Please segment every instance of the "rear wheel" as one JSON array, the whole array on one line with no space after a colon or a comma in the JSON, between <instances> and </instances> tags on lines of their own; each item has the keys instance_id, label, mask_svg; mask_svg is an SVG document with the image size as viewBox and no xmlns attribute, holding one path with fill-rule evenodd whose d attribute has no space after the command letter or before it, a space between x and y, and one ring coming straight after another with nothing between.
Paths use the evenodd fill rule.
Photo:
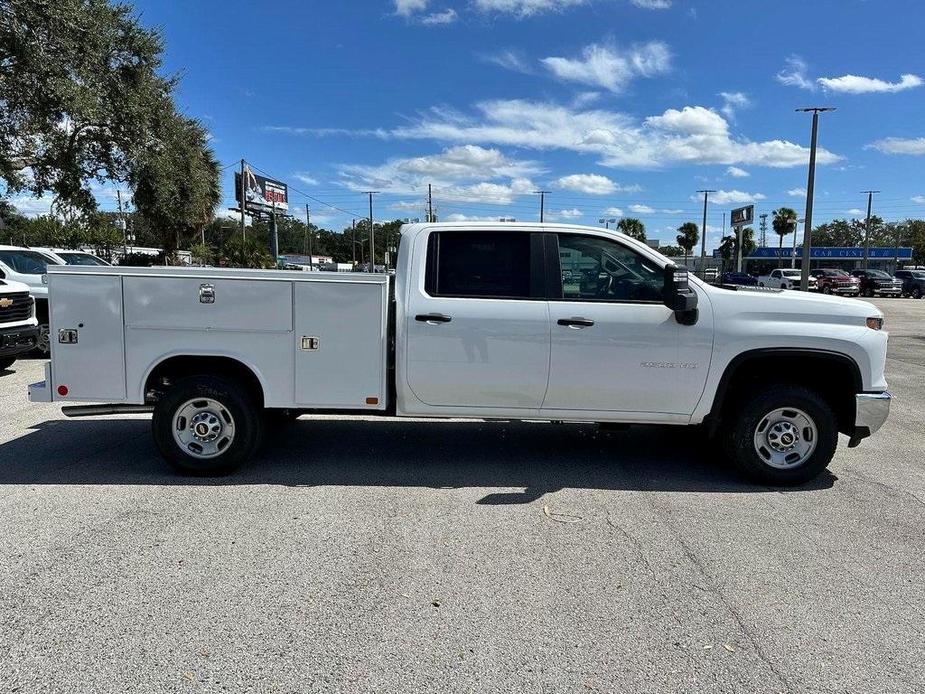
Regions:
<instances>
[{"instance_id":1,"label":"rear wheel","mask_svg":"<svg viewBox=\"0 0 925 694\"><path fill-rule=\"evenodd\" d=\"M262 430L262 417L250 394L234 381L212 376L195 376L180 380L156 404L152 421L152 430L157 447L168 462L180 471L195 475L216 475L227 474L249 459L259 446Z\"/></svg>"},{"instance_id":2,"label":"rear wheel","mask_svg":"<svg viewBox=\"0 0 925 694\"><path fill-rule=\"evenodd\" d=\"M727 455L743 475L755 481L765 484L783 486L802 484L818 476L829 464L836 449L838 432L836 419L829 404L815 392L797 385L781 385L768 388L738 406L726 432L725 442Z\"/></svg>"},{"instance_id":3,"label":"rear wheel","mask_svg":"<svg viewBox=\"0 0 925 694\"><path fill-rule=\"evenodd\" d=\"M923 290L919 287L917 287L913 289L912 293L912 297L916 299L921 299L923 295Z\"/></svg>"}]
</instances>

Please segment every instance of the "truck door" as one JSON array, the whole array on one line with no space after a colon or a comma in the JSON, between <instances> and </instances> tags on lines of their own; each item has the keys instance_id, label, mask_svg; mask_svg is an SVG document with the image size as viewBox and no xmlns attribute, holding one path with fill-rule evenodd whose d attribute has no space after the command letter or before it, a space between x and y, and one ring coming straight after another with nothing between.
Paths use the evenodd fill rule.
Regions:
<instances>
[{"instance_id":1,"label":"truck door","mask_svg":"<svg viewBox=\"0 0 925 694\"><path fill-rule=\"evenodd\" d=\"M426 254L426 263L416 261L405 314L406 355L405 376L410 391L425 405L480 408L539 409L546 388L550 342L541 235L524 231L464 230L437 231L418 238L414 251L416 259Z\"/></svg>"},{"instance_id":2,"label":"truck door","mask_svg":"<svg viewBox=\"0 0 925 694\"><path fill-rule=\"evenodd\" d=\"M607 236L563 233L549 236L547 257L552 259L549 273L553 277L550 301L551 357L548 389L542 407L549 411L560 410L691 415L703 390L712 349L712 313L707 306L700 313L701 317L696 326L682 326L662 300L663 274L661 266L634 250Z\"/></svg>"}]
</instances>

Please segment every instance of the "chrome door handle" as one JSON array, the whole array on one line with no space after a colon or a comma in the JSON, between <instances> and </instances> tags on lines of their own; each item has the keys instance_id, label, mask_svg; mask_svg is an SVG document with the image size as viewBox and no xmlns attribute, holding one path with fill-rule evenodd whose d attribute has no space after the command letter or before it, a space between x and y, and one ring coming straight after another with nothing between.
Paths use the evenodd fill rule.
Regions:
<instances>
[{"instance_id":1,"label":"chrome door handle","mask_svg":"<svg viewBox=\"0 0 925 694\"><path fill-rule=\"evenodd\" d=\"M452 317L441 314L419 314L415 316L415 320L419 322L425 322L429 324L446 323L451 322Z\"/></svg>"}]
</instances>

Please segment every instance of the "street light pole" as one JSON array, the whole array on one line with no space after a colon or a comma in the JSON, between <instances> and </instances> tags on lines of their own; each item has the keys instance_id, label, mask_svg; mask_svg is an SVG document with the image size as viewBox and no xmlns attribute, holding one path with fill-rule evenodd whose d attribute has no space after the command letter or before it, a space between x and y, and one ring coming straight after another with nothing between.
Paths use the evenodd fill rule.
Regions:
<instances>
[{"instance_id":1,"label":"street light pole","mask_svg":"<svg viewBox=\"0 0 925 694\"><path fill-rule=\"evenodd\" d=\"M810 156L808 177L802 260L800 287L802 291L808 291L812 240L811 236L816 156L819 112L835 111L833 107L809 107L796 109L797 112L809 112L813 113Z\"/></svg>"},{"instance_id":2,"label":"street light pole","mask_svg":"<svg viewBox=\"0 0 925 694\"><path fill-rule=\"evenodd\" d=\"M717 192L714 190L699 190L696 192L704 194L703 219L703 224L701 232L701 263L700 267L701 275L701 279L705 279L705 272L706 254L705 250L707 231L707 215L708 197L710 193Z\"/></svg>"},{"instance_id":3,"label":"street light pole","mask_svg":"<svg viewBox=\"0 0 925 694\"><path fill-rule=\"evenodd\" d=\"M539 222L542 223L544 222L544 213L545 195L551 191L544 190L538 190L533 193L540 195L540 207Z\"/></svg>"},{"instance_id":4,"label":"street light pole","mask_svg":"<svg viewBox=\"0 0 925 694\"><path fill-rule=\"evenodd\" d=\"M366 191L368 196L369 212L369 216L368 220L369 224L370 244L370 272L375 273L375 239L374 232L373 209L373 195L378 193L378 191Z\"/></svg>"},{"instance_id":5,"label":"street light pole","mask_svg":"<svg viewBox=\"0 0 925 694\"><path fill-rule=\"evenodd\" d=\"M861 192L867 194L868 200L865 227L865 240L864 263L863 267L866 271L869 266L870 234L871 215L872 207L872 195L881 192L877 190L869 190Z\"/></svg>"}]
</instances>

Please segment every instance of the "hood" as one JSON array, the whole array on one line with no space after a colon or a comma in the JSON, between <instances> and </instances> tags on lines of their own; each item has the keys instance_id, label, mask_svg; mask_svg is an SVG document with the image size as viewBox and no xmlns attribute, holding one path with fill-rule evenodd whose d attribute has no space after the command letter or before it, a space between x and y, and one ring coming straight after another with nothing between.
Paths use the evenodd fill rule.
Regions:
<instances>
[{"instance_id":1,"label":"hood","mask_svg":"<svg viewBox=\"0 0 925 694\"><path fill-rule=\"evenodd\" d=\"M710 298L713 303L722 307L717 315L722 315L723 309L731 314L746 312L757 318L763 317L769 320L791 320L824 323L863 324L866 317L882 317L882 313L874 304L862 300L831 295L784 290L753 291L746 288L737 291L718 288L710 288Z\"/></svg>"},{"instance_id":2,"label":"hood","mask_svg":"<svg viewBox=\"0 0 925 694\"><path fill-rule=\"evenodd\" d=\"M29 292L30 288L28 285L15 281L4 279L0 279L0 294L5 294L25 292Z\"/></svg>"}]
</instances>

